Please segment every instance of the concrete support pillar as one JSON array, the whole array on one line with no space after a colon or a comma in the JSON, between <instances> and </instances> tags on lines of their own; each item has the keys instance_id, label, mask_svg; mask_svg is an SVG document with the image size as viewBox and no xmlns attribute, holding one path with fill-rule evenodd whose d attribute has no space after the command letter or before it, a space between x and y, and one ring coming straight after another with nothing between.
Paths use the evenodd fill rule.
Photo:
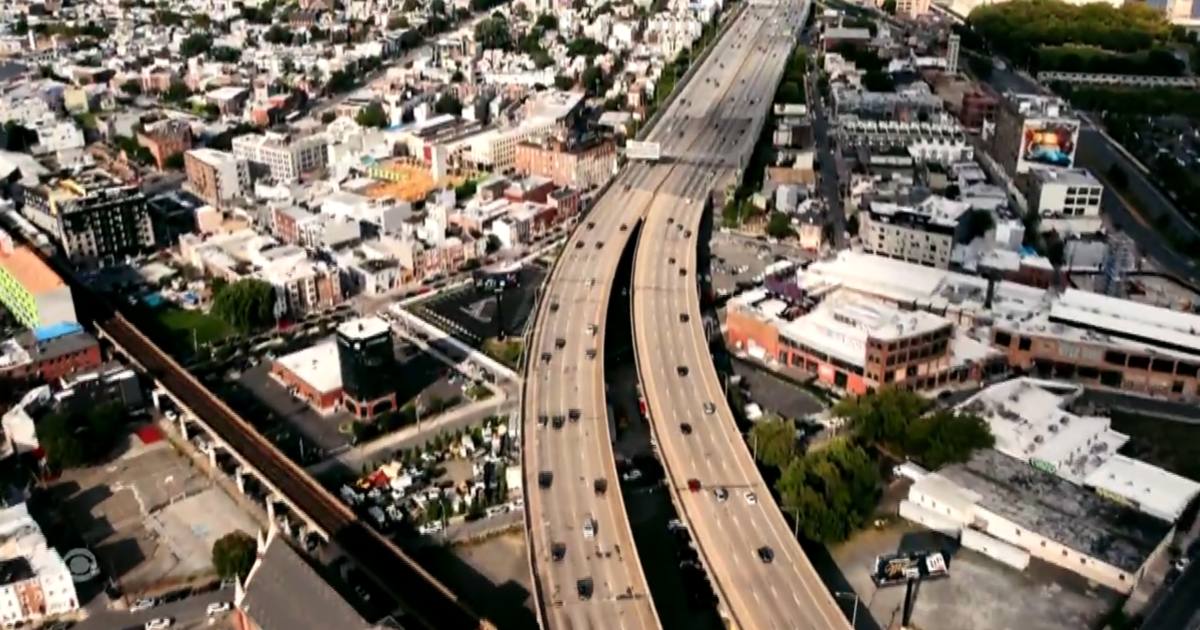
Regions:
<instances>
[{"instance_id":1,"label":"concrete support pillar","mask_svg":"<svg viewBox=\"0 0 1200 630\"><path fill-rule=\"evenodd\" d=\"M238 489L240 493L245 494L245 479L243 470L240 466L235 469L235 482Z\"/></svg>"},{"instance_id":2,"label":"concrete support pillar","mask_svg":"<svg viewBox=\"0 0 1200 630\"><path fill-rule=\"evenodd\" d=\"M178 420L179 431L185 442L190 439L188 432L186 420L181 414Z\"/></svg>"},{"instance_id":3,"label":"concrete support pillar","mask_svg":"<svg viewBox=\"0 0 1200 630\"><path fill-rule=\"evenodd\" d=\"M213 469L217 469L218 465L217 458L217 447L215 443L211 443L209 446L209 450L208 452L210 465Z\"/></svg>"},{"instance_id":4,"label":"concrete support pillar","mask_svg":"<svg viewBox=\"0 0 1200 630\"><path fill-rule=\"evenodd\" d=\"M272 497L268 497L266 501L266 509L269 522L275 522L275 511L274 500Z\"/></svg>"}]
</instances>

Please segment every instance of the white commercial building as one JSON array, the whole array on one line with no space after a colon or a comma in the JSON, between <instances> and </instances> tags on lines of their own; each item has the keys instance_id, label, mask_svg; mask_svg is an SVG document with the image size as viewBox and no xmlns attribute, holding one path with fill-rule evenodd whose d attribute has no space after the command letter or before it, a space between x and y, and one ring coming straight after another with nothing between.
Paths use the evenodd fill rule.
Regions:
<instances>
[{"instance_id":1,"label":"white commercial building","mask_svg":"<svg viewBox=\"0 0 1200 630\"><path fill-rule=\"evenodd\" d=\"M932 196L918 204L910 206L881 202L871 202L866 210L860 213L860 236L864 251L933 267L948 268L955 243L960 241L965 232L964 215L972 209L969 203L950 200L939 196Z\"/></svg>"},{"instance_id":2,"label":"white commercial building","mask_svg":"<svg viewBox=\"0 0 1200 630\"><path fill-rule=\"evenodd\" d=\"M277 182L284 183L298 180L303 173L310 172L325 167L327 163L329 138L324 134L319 133L303 137L296 138L283 134L270 132L263 134L247 134L233 139L232 144L233 155L237 158L247 160L252 165L264 170Z\"/></svg>"},{"instance_id":3,"label":"white commercial building","mask_svg":"<svg viewBox=\"0 0 1200 630\"><path fill-rule=\"evenodd\" d=\"M1035 212L1043 217L1095 217L1099 215L1105 186L1085 168L1067 168L1047 166L1036 166L1029 169L1030 179L1030 187L1028 198L1030 212Z\"/></svg>"},{"instance_id":4,"label":"white commercial building","mask_svg":"<svg viewBox=\"0 0 1200 630\"><path fill-rule=\"evenodd\" d=\"M185 155L185 168L189 176L189 181L209 177L211 181L192 182L193 186L202 186L204 190L198 191L211 203L220 207L245 193L250 189L251 181L248 159L240 159L231 153L207 148L189 150ZM186 163L190 160L195 160L200 167L191 167Z\"/></svg>"}]
</instances>

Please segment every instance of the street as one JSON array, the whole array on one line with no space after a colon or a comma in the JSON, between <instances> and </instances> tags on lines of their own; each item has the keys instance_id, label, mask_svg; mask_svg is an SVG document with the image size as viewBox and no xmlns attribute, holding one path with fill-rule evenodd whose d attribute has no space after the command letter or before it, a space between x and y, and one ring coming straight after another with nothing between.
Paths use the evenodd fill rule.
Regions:
<instances>
[{"instance_id":1,"label":"street","mask_svg":"<svg viewBox=\"0 0 1200 630\"><path fill-rule=\"evenodd\" d=\"M206 610L209 604L220 602L233 603L235 589L223 589L207 593L196 595L179 601L163 604L150 609L136 612L106 609L95 611L89 610L89 616L73 626L71 630L121 630L134 629L141 630L146 622L159 618L171 618L174 622L173 627L189 624L206 622L207 618Z\"/></svg>"},{"instance_id":2,"label":"street","mask_svg":"<svg viewBox=\"0 0 1200 630\"><path fill-rule=\"evenodd\" d=\"M840 192L837 163L831 149L832 145L829 133L829 123L822 96L819 90L820 67L815 57L810 60L806 91L808 96L808 101L812 108L812 122L813 138L816 146L819 175L818 185L827 205L826 213L829 244L835 251L847 247L845 215ZM815 50L813 40L816 29L808 29L804 35L804 44L811 50Z\"/></svg>"}]
</instances>

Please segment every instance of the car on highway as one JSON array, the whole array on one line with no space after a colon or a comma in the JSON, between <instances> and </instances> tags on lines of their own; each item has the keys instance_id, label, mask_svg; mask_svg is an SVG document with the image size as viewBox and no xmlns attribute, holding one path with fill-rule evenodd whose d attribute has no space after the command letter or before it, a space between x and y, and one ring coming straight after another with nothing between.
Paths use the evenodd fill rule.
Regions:
<instances>
[{"instance_id":1,"label":"car on highway","mask_svg":"<svg viewBox=\"0 0 1200 630\"><path fill-rule=\"evenodd\" d=\"M686 436L691 435L693 431L692 426L688 423L681 423L680 426L681 433Z\"/></svg>"},{"instance_id":2,"label":"car on highway","mask_svg":"<svg viewBox=\"0 0 1200 630\"><path fill-rule=\"evenodd\" d=\"M594 584L592 578L585 578L579 580L577 583L577 592L579 597L582 601L590 600L594 591Z\"/></svg>"},{"instance_id":3,"label":"car on highway","mask_svg":"<svg viewBox=\"0 0 1200 630\"><path fill-rule=\"evenodd\" d=\"M705 414L711 415L715 413L715 407L714 403L710 402L706 402L704 405L704 410Z\"/></svg>"},{"instance_id":4,"label":"car on highway","mask_svg":"<svg viewBox=\"0 0 1200 630\"><path fill-rule=\"evenodd\" d=\"M690 492L699 492L702 488L702 484L698 479L692 478L687 481L687 486Z\"/></svg>"},{"instance_id":5,"label":"car on highway","mask_svg":"<svg viewBox=\"0 0 1200 630\"><path fill-rule=\"evenodd\" d=\"M724 502L728 497L728 491L724 488L716 488L714 491L714 495L716 499L720 502Z\"/></svg>"},{"instance_id":6,"label":"car on highway","mask_svg":"<svg viewBox=\"0 0 1200 630\"><path fill-rule=\"evenodd\" d=\"M548 363L551 361L552 357L551 353L547 352L545 352L541 354L541 359L543 363Z\"/></svg>"},{"instance_id":7,"label":"car on highway","mask_svg":"<svg viewBox=\"0 0 1200 630\"><path fill-rule=\"evenodd\" d=\"M135 601L129 608L129 612L139 612L151 609L160 604L156 598L146 598Z\"/></svg>"},{"instance_id":8,"label":"car on highway","mask_svg":"<svg viewBox=\"0 0 1200 630\"><path fill-rule=\"evenodd\" d=\"M761 562L768 564L772 562L774 558L774 551L768 546L764 546L757 549L757 554Z\"/></svg>"},{"instance_id":9,"label":"car on highway","mask_svg":"<svg viewBox=\"0 0 1200 630\"><path fill-rule=\"evenodd\" d=\"M676 370L679 377L686 377L689 372L687 366L679 365Z\"/></svg>"},{"instance_id":10,"label":"car on highway","mask_svg":"<svg viewBox=\"0 0 1200 630\"><path fill-rule=\"evenodd\" d=\"M146 622L144 625L144 630L164 630L171 627L174 621L170 618L157 618Z\"/></svg>"},{"instance_id":11,"label":"car on highway","mask_svg":"<svg viewBox=\"0 0 1200 630\"><path fill-rule=\"evenodd\" d=\"M588 516L583 523L583 534L586 539L590 539L594 538L596 531L596 523L594 519Z\"/></svg>"},{"instance_id":12,"label":"car on highway","mask_svg":"<svg viewBox=\"0 0 1200 630\"><path fill-rule=\"evenodd\" d=\"M679 319L680 323L688 323L690 320L690 316L686 313L680 313L679 315Z\"/></svg>"},{"instance_id":13,"label":"car on highway","mask_svg":"<svg viewBox=\"0 0 1200 630\"><path fill-rule=\"evenodd\" d=\"M231 604L228 602L215 602L208 605L206 609L206 614L209 616L213 616L227 612L231 609Z\"/></svg>"},{"instance_id":14,"label":"car on highway","mask_svg":"<svg viewBox=\"0 0 1200 630\"><path fill-rule=\"evenodd\" d=\"M539 415L537 419L537 423L540 428L545 428L549 423L549 416L542 414L544 415Z\"/></svg>"},{"instance_id":15,"label":"car on highway","mask_svg":"<svg viewBox=\"0 0 1200 630\"><path fill-rule=\"evenodd\" d=\"M562 562L565 558L567 547L565 543L558 542L560 543L553 543L551 547L551 555L554 562Z\"/></svg>"},{"instance_id":16,"label":"car on highway","mask_svg":"<svg viewBox=\"0 0 1200 630\"><path fill-rule=\"evenodd\" d=\"M744 498L747 504L752 505L757 505L757 499L755 493L751 492L747 492L744 494Z\"/></svg>"}]
</instances>

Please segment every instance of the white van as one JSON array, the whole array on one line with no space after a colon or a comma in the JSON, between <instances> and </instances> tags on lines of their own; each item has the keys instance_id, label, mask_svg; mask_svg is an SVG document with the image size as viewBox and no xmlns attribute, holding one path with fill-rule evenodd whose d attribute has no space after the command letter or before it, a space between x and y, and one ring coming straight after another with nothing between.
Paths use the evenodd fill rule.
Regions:
<instances>
[{"instance_id":1,"label":"white van","mask_svg":"<svg viewBox=\"0 0 1200 630\"><path fill-rule=\"evenodd\" d=\"M592 539L595 535L595 520L589 517L585 520L583 529L584 535L586 539Z\"/></svg>"}]
</instances>

